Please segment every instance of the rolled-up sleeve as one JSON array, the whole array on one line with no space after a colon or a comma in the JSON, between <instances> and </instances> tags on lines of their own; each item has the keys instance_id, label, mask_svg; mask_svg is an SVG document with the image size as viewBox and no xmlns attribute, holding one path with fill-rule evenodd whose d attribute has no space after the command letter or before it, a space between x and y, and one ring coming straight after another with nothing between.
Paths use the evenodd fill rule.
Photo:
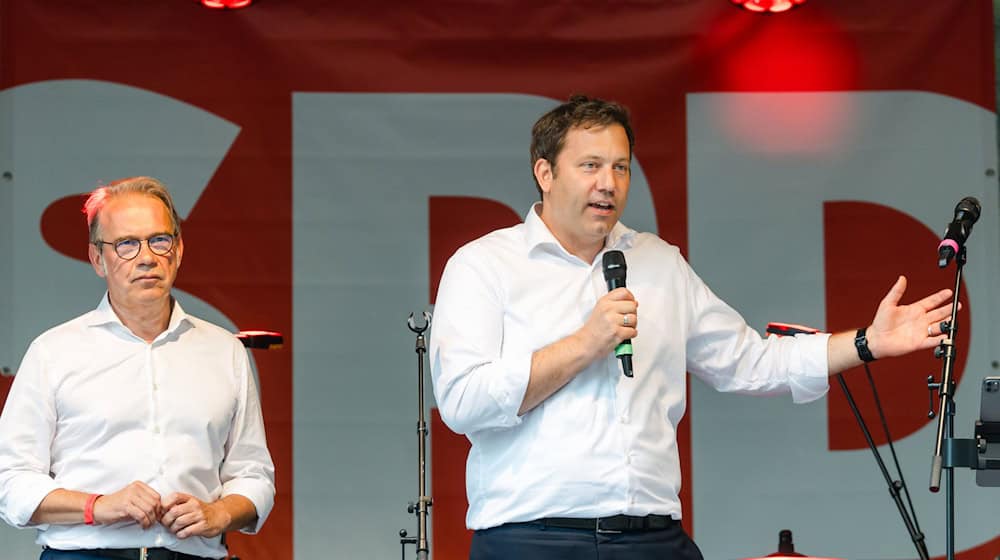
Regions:
<instances>
[{"instance_id":1,"label":"rolled-up sleeve","mask_svg":"<svg viewBox=\"0 0 1000 560\"><path fill-rule=\"evenodd\" d=\"M32 525L30 519L44 498L59 487L49 474L50 460L50 447L55 429L56 413L45 365L45 352L37 342L30 346L17 372L0 418L0 517L7 523L18 528L44 528L46 525Z\"/></svg>"},{"instance_id":2,"label":"rolled-up sleeve","mask_svg":"<svg viewBox=\"0 0 1000 560\"><path fill-rule=\"evenodd\" d=\"M804 335L762 338L758 332L748 326L742 316L715 295L688 266L688 297L689 305L687 351L687 368L719 391L758 394L777 394L790 392L794 402L803 403L813 401L825 395L829 389L827 346L830 334Z\"/></svg>"},{"instance_id":3,"label":"rolled-up sleeve","mask_svg":"<svg viewBox=\"0 0 1000 560\"><path fill-rule=\"evenodd\" d=\"M443 421L456 433L467 434L482 430L513 427L521 422L518 412L528 386L532 357L530 352L504 353L504 295L494 272L463 248L449 260L442 276L436 301L430 341L430 360L434 393Z\"/></svg>"},{"instance_id":4,"label":"rolled-up sleeve","mask_svg":"<svg viewBox=\"0 0 1000 560\"><path fill-rule=\"evenodd\" d=\"M273 508L275 492L273 462L267 447L259 395L245 350L237 345L234 352L238 381L241 385L239 400L227 443L225 457L221 466L222 496L239 495L249 499L255 506L258 518L254 526L241 529L242 533L255 534L260 530Z\"/></svg>"}]
</instances>

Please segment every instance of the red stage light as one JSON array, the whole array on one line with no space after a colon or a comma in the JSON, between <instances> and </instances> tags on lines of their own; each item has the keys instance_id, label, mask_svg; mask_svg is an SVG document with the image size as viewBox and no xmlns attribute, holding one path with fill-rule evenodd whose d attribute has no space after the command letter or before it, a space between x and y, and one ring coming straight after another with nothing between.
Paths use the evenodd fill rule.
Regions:
<instances>
[{"instance_id":1,"label":"red stage light","mask_svg":"<svg viewBox=\"0 0 1000 560\"><path fill-rule=\"evenodd\" d=\"M807 0L730 0L735 4L741 6L746 9L754 12L775 13L786 11L805 2Z\"/></svg>"},{"instance_id":2,"label":"red stage light","mask_svg":"<svg viewBox=\"0 0 1000 560\"><path fill-rule=\"evenodd\" d=\"M236 9L245 7L251 4L253 0L199 0L203 6L210 8L217 9L227 8L232 9Z\"/></svg>"}]
</instances>

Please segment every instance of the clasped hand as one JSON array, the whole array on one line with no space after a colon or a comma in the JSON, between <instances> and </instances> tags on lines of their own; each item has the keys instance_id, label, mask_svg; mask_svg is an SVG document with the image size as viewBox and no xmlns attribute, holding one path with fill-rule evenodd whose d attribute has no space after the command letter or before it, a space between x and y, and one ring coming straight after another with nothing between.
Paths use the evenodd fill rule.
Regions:
<instances>
[{"instance_id":1,"label":"clasped hand","mask_svg":"<svg viewBox=\"0 0 1000 560\"><path fill-rule=\"evenodd\" d=\"M119 491L99 498L94 505L94 517L97 524L109 524L124 521L133 521L145 529L152 527L155 523L159 523L182 539L192 536L213 537L219 535L228 524L227 513L224 507L219 503L206 503L188 494L174 493L163 498L148 485L140 481L134 481Z\"/></svg>"}]
</instances>

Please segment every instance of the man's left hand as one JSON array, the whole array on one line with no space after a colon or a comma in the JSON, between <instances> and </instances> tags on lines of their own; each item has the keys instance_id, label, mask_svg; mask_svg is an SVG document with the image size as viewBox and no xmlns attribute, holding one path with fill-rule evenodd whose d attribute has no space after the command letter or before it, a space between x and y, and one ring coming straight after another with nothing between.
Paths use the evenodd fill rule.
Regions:
<instances>
[{"instance_id":1,"label":"man's left hand","mask_svg":"<svg viewBox=\"0 0 1000 560\"><path fill-rule=\"evenodd\" d=\"M222 533L231 522L231 515L221 501L206 503L190 495L182 493L175 493L168 496L163 503L164 512L160 521L162 525L182 539L192 536L213 537Z\"/></svg>"},{"instance_id":2,"label":"man's left hand","mask_svg":"<svg viewBox=\"0 0 1000 560\"><path fill-rule=\"evenodd\" d=\"M880 303L873 321L866 334L869 342L869 348L875 358L898 356L918 350L933 348L949 335L941 332L940 323L950 318L951 310L950 299L953 292L949 289L944 289L909 305L898 305L906 289L907 279L901 275Z\"/></svg>"}]
</instances>

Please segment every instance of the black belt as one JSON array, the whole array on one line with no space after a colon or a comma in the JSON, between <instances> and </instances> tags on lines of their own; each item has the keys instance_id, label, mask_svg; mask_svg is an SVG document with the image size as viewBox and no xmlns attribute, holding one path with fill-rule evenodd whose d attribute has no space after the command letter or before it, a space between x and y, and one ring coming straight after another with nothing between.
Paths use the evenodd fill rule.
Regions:
<instances>
[{"instance_id":1,"label":"black belt","mask_svg":"<svg viewBox=\"0 0 1000 560\"><path fill-rule=\"evenodd\" d=\"M85 549L63 550L48 548L52 553L82 554L96 558L107 558L127 560L213 560L209 558L192 555L163 548L150 548L106 549Z\"/></svg>"},{"instance_id":2,"label":"black belt","mask_svg":"<svg viewBox=\"0 0 1000 560\"><path fill-rule=\"evenodd\" d=\"M510 525L536 524L546 527L588 530L600 533L612 533L662 530L670 528L676 525L678 521L667 515L659 515L635 516L619 514L614 516L599 518L567 518L559 517L543 518L525 523L511 523Z\"/></svg>"}]
</instances>

